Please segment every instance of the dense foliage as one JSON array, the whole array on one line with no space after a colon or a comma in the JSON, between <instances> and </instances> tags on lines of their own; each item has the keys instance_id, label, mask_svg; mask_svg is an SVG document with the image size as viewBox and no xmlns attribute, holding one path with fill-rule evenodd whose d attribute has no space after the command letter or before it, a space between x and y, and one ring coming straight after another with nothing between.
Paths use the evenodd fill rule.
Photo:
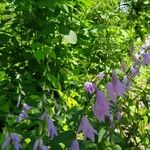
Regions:
<instances>
[{"instance_id":1,"label":"dense foliage","mask_svg":"<svg viewBox=\"0 0 150 150\"><path fill-rule=\"evenodd\" d=\"M0 5L0 106L0 143L3 148L6 140L7 140L10 149L14 149L15 141L20 142L22 149L30 150L37 144L41 147L42 143L52 150L64 150L69 149L74 139L72 146L79 144L81 150L100 149L114 150L125 149L148 149L150 144L150 111L149 107L150 103L150 71L149 69L150 57L147 64L141 65L143 56L137 57L143 46L147 52L150 47L148 38L150 29L150 0L68 0L1 0ZM132 77L129 89L119 94L117 90L113 93L117 94L117 101L106 100L109 101L111 115L107 114L104 120L95 116L97 112L93 110L93 104L97 104L95 108L102 103L94 103L98 96L105 101L102 93L97 89L101 89L106 97L108 90L108 82L115 80L112 76L117 76L119 85L119 89L125 76ZM88 125L88 129L94 132L88 134L84 130L86 127L81 124ZM138 61L138 72L133 68ZM133 71L135 76L130 76ZM85 134L87 134L87 139L85 139Z\"/></svg>"}]
</instances>

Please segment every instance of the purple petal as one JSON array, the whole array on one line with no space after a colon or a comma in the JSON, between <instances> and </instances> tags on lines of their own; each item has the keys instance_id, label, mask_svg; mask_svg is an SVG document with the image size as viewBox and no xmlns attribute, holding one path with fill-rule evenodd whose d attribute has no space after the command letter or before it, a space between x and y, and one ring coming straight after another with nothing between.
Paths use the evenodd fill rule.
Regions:
<instances>
[{"instance_id":1,"label":"purple petal","mask_svg":"<svg viewBox=\"0 0 150 150\"><path fill-rule=\"evenodd\" d=\"M103 122L104 121L106 116L108 116L109 118L110 114L109 105L106 98L105 97L102 91L98 90L96 94L96 101L93 107L93 111L96 117L99 121L99 122Z\"/></svg>"},{"instance_id":2,"label":"purple petal","mask_svg":"<svg viewBox=\"0 0 150 150\"><path fill-rule=\"evenodd\" d=\"M77 133L80 133L78 132L82 131L85 139L87 138L92 139L90 140L94 142L95 140L95 134L97 134L97 131L94 129L93 128L89 122L87 117L85 116L83 116L80 123Z\"/></svg>"},{"instance_id":3,"label":"purple petal","mask_svg":"<svg viewBox=\"0 0 150 150\"><path fill-rule=\"evenodd\" d=\"M150 51L146 53L143 55L143 60L142 65L146 65L150 64Z\"/></svg>"},{"instance_id":4,"label":"purple petal","mask_svg":"<svg viewBox=\"0 0 150 150\"><path fill-rule=\"evenodd\" d=\"M7 149L8 149L11 139L9 136L8 132L5 137L5 139L2 145L2 149L6 148Z\"/></svg>"},{"instance_id":5,"label":"purple petal","mask_svg":"<svg viewBox=\"0 0 150 150\"><path fill-rule=\"evenodd\" d=\"M27 112L31 109L31 107L24 103L23 105L23 109Z\"/></svg>"},{"instance_id":6,"label":"purple petal","mask_svg":"<svg viewBox=\"0 0 150 150\"><path fill-rule=\"evenodd\" d=\"M73 140L71 144L71 150L79 150L79 144L77 140Z\"/></svg>"},{"instance_id":7,"label":"purple petal","mask_svg":"<svg viewBox=\"0 0 150 150\"><path fill-rule=\"evenodd\" d=\"M93 93L94 93L96 86L96 85L91 82L87 82L87 80L84 85L84 89L88 92L92 94Z\"/></svg>"},{"instance_id":8,"label":"purple petal","mask_svg":"<svg viewBox=\"0 0 150 150\"><path fill-rule=\"evenodd\" d=\"M117 99L117 95L115 89L112 85L112 83L108 82L106 85L106 87L108 94L111 99L111 100L115 102Z\"/></svg>"},{"instance_id":9,"label":"purple petal","mask_svg":"<svg viewBox=\"0 0 150 150\"><path fill-rule=\"evenodd\" d=\"M21 147L20 142L21 141L19 137L16 133L12 133L11 135L11 139L12 139L15 150L20 150Z\"/></svg>"},{"instance_id":10,"label":"purple petal","mask_svg":"<svg viewBox=\"0 0 150 150\"><path fill-rule=\"evenodd\" d=\"M43 145L41 149L42 150L48 150L48 147L44 145Z\"/></svg>"},{"instance_id":11,"label":"purple petal","mask_svg":"<svg viewBox=\"0 0 150 150\"><path fill-rule=\"evenodd\" d=\"M54 136L57 136L57 132L56 128L55 128L52 120L47 116L46 115L46 119L48 127L48 135L50 138L50 135L52 139Z\"/></svg>"},{"instance_id":12,"label":"purple petal","mask_svg":"<svg viewBox=\"0 0 150 150\"><path fill-rule=\"evenodd\" d=\"M38 150L38 148L39 140L36 140L33 147L33 150Z\"/></svg>"}]
</instances>

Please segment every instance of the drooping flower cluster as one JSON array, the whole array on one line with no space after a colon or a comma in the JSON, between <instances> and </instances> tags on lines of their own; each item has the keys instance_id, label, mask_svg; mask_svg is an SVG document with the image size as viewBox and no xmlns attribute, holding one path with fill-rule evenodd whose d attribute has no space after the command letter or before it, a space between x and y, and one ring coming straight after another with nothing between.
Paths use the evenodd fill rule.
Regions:
<instances>
[{"instance_id":1,"label":"drooping flower cluster","mask_svg":"<svg viewBox=\"0 0 150 150\"><path fill-rule=\"evenodd\" d=\"M23 109L19 115L18 119L17 117L17 122L20 122L25 119L28 118L28 114L27 116L28 111L32 108L31 107L24 103L23 105Z\"/></svg>"},{"instance_id":2,"label":"drooping flower cluster","mask_svg":"<svg viewBox=\"0 0 150 150\"><path fill-rule=\"evenodd\" d=\"M41 120L45 120L47 122L48 132L48 136L52 138L54 138L54 136L57 136L57 131L53 123L53 122L45 112L44 112L40 118Z\"/></svg>"},{"instance_id":3,"label":"drooping flower cluster","mask_svg":"<svg viewBox=\"0 0 150 150\"><path fill-rule=\"evenodd\" d=\"M11 142L12 142L14 146L14 150L20 150L21 148L20 140L21 142L21 140L18 135L19 134L13 133L12 132L9 136L8 132L5 137L5 139L2 145L2 149L8 149L9 146Z\"/></svg>"},{"instance_id":4,"label":"drooping flower cluster","mask_svg":"<svg viewBox=\"0 0 150 150\"><path fill-rule=\"evenodd\" d=\"M34 150L38 150L39 147L41 150L48 150L48 147L45 145L43 145L43 140L41 139L37 139L34 144L33 149Z\"/></svg>"},{"instance_id":5,"label":"drooping flower cluster","mask_svg":"<svg viewBox=\"0 0 150 150\"><path fill-rule=\"evenodd\" d=\"M81 119L81 120L77 133L81 132L82 130L85 140L88 138L92 140L90 141L93 141L94 143L95 139L95 134L97 134L97 131L93 128L89 122L88 118L85 116L84 115Z\"/></svg>"},{"instance_id":6,"label":"drooping flower cluster","mask_svg":"<svg viewBox=\"0 0 150 150\"><path fill-rule=\"evenodd\" d=\"M104 122L106 117L108 117L110 122L110 126L111 128L115 128L114 119L115 117L118 121L120 121L122 116L121 115L122 109L123 108L119 107L116 113L114 118L113 114L111 112L111 107L112 101L115 102L119 96L123 96L131 84L131 79L136 76L139 72L140 65L146 65L150 64L150 51L146 51L150 46L150 37L148 37L148 39L145 43L141 48L139 54L134 55L134 60L133 65L129 68L130 72L127 76L126 73L126 68L125 64L122 64L122 71L124 72L124 76L122 81L120 81L118 76L115 70L113 71L112 76L112 81L106 84L107 94L105 94L100 90L98 88L95 83L89 82L85 82L84 87L84 88L87 92L91 94L96 93L96 100L93 106L93 111L96 117L99 121L100 122ZM80 124L77 133L82 132L85 140L88 138L93 142L95 141L95 137L98 133L97 132L92 126L89 121L87 116L82 116ZM9 134L7 133L5 137L5 139L2 145L2 149L8 149L10 144L12 143L14 147L15 150L19 150L22 149L21 146L20 142L21 140L17 133L13 133ZM43 113L40 119L46 121L47 125L48 136L52 138L57 135L57 131L54 125L52 120L50 118L46 113ZM23 109L17 120L19 122L26 118L29 118L27 114L31 107L26 104L23 104ZM42 140L41 139L37 139L34 144L33 149L34 150L38 150L39 148L42 150L48 150L49 148L45 145L44 145ZM73 140L71 144L71 150L79 150L79 144L77 140ZM103 79L104 75L103 73L100 73L96 76L101 80ZM19 99L17 106L19 106L20 102L20 96ZM117 103L112 103L115 104Z\"/></svg>"}]
</instances>

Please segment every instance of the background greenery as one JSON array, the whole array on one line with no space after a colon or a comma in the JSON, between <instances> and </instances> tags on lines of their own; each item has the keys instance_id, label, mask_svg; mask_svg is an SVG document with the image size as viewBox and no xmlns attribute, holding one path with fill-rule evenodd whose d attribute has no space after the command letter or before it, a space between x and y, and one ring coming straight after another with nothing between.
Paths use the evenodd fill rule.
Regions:
<instances>
[{"instance_id":1,"label":"background greenery","mask_svg":"<svg viewBox=\"0 0 150 150\"><path fill-rule=\"evenodd\" d=\"M128 68L132 63L131 51L137 52L150 32L150 0L68 0L12 0L1 0L0 5L0 106L0 143L3 143L5 132L17 132L22 138L21 142L24 149L32 149L34 141L41 136L45 144L51 146L51 150L68 149L72 140L76 137L76 131L80 122L80 118L86 111L93 126L101 133L94 144L89 140L83 142L82 135L78 137L81 149L143 149L147 149L149 145L150 133L149 135L150 128L149 123L150 119L149 100L150 96L149 75L150 71L148 67L141 68L141 74L136 77L129 93L125 97L118 100L118 105L123 106L122 118L121 122L115 121L116 129L111 129L108 122L104 123L99 123L93 115L91 108L94 98L86 94L83 87L85 81L92 81L98 73L103 71L106 76L101 82L101 88L104 88L106 82L110 80L112 69L116 68L121 78L122 75L120 62L124 61ZM53 139L48 138L45 129L45 124L38 119L45 109L51 115L58 130L58 136ZM16 123L16 119L20 113L24 102L33 107L29 113L30 118L25 120L20 123ZM21 102L20 107L16 108L18 100Z\"/></svg>"}]
</instances>

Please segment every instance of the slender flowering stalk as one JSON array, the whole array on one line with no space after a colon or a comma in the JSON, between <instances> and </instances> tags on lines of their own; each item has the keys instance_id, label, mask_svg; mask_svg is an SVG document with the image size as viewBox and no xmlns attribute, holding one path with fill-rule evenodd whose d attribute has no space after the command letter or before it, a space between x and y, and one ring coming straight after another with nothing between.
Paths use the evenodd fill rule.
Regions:
<instances>
[{"instance_id":1,"label":"slender flowering stalk","mask_svg":"<svg viewBox=\"0 0 150 150\"><path fill-rule=\"evenodd\" d=\"M97 131L93 128L89 122L88 118L85 116L83 116L80 123L77 133L81 132L82 130L85 140L88 138L92 141L94 142L95 140L95 134L97 134Z\"/></svg>"},{"instance_id":2,"label":"slender flowering stalk","mask_svg":"<svg viewBox=\"0 0 150 150\"><path fill-rule=\"evenodd\" d=\"M90 82L88 82L86 81L84 85L84 89L88 92L91 93L91 94L95 92L96 86L94 83Z\"/></svg>"},{"instance_id":3,"label":"slender flowering stalk","mask_svg":"<svg viewBox=\"0 0 150 150\"><path fill-rule=\"evenodd\" d=\"M108 102L102 91L98 90L96 94L96 101L93 107L93 111L96 117L99 121L100 122L104 122L106 116L108 116L109 118L110 114L110 110Z\"/></svg>"},{"instance_id":4,"label":"slender flowering stalk","mask_svg":"<svg viewBox=\"0 0 150 150\"><path fill-rule=\"evenodd\" d=\"M79 150L79 144L77 140L73 140L71 144L71 150Z\"/></svg>"}]
</instances>

